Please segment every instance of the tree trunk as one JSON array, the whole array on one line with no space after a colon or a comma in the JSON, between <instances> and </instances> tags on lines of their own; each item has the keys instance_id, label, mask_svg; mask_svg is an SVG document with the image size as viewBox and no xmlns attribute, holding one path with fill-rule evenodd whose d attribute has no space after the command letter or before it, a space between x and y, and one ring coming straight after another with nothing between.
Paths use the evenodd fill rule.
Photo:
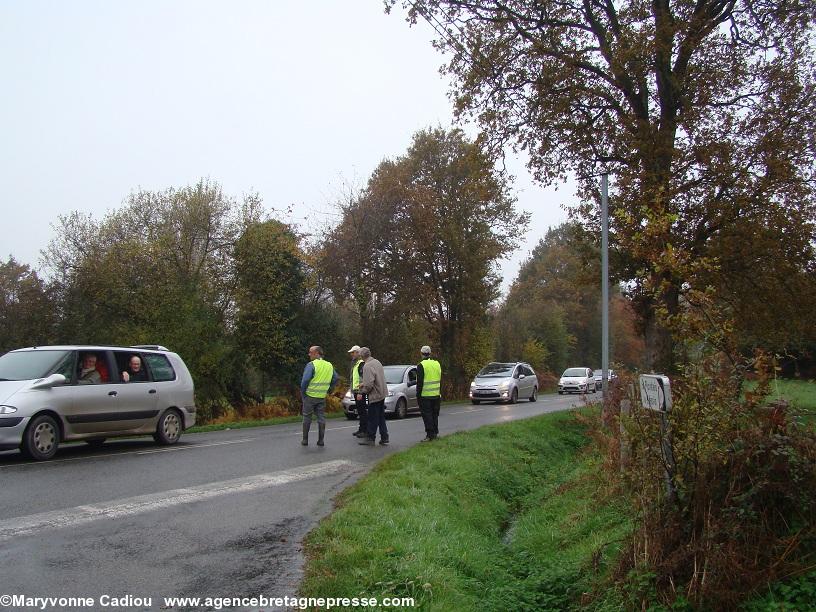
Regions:
<instances>
[{"instance_id":1,"label":"tree trunk","mask_svg":"<svg viewBox=\"0 0 816 612\"><path fill-rule=\"evenodd\" d=\"M676 372L676 359L675 350L676 342L670 330L666 326L657 313L657 309L661 307L665 308L669 315L676 315L679 311L679 288L676 282L669 282L660 293L657 303L652 299L644 300L641 305L641 312L645 345L645 368L653 372L671 374Z\"/></svg>"}]
</instances>

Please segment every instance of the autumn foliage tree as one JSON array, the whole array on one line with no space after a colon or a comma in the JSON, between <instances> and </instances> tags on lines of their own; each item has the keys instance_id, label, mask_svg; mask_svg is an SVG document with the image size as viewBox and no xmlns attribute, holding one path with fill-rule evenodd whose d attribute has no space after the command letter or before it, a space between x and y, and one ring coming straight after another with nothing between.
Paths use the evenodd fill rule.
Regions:
<instances>
[{"instance_id":1,"label":"autumn foliage tree","mask_svg":"<svg viewBox=\"0 0 816 612\"><path fill-rule=\"evenodd\" d=\"M763 275L782 280L792 267L800 279L813 263L816 88L814 81L813 25L816 7L810 0L656 0L652 2L583 0L414 0L402 2L411 20L425 18L439 33L435 44L450 57L444 71L453 78L455 107L460 118L476 118L496 148L510 142L528 152L536 178L548 184L574 172L585 202L597 201L597 176L603 168L613 174L610 208L613 240L627 257L625 264L646 342L646 365L672 372L677 359L671 323L685 306L697 303L694 293L714 289L714 299L708 302L734 318L746 312L732 305L757 292L747 283L728 283L736 272L744 279L745 263L733 257L735 244L751 247ZM588 204L581 211L585 217L597 217L596 209ZM788 298L765 294L767 302Z\"/></svg>"},{"instance_id":2,"label":"autumn foliage tree","mask_svg":"<svg viewBox=\"0 0 816 612\"><path fill-rule=\"evenodd\" d=\"M429 129L418 132L405 156L382 162L372 175L365 190L354 201L343 207L341 224L326 238L325 253L334 278L333 285L364 309L392 309L403 320L419 319L425 322L429 335L424 343L432 344L443 362L448 381L461 387L472 373L468 365L489 358L489 343L481 342L488 306L498 295L499 279L495 263L514 249L526 228L526 216L516 213L506 177L496 170L496 159L458 130ZM414 351L405 358L418 358ZM471 355L477 349L487 354Z\"/></svg>"}]
</instances>

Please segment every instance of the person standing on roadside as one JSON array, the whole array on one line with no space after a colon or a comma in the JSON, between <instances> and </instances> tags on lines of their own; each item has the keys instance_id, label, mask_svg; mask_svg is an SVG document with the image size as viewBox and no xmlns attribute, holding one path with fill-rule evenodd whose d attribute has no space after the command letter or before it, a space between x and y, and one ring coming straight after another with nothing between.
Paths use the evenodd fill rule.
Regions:
<instances>
[{"instance_id":1,"label":"person standing on roadside","mask_svg":"<svg viewBox=\"0 0 816 612\"><path fill-rule=\"evenodd\" d=\"M367 406L365 397L359 391L359 384L361 379L364 362L359 356L360 346L354 345L348 351L351 357L352 364L350 380L350 387L356 410L358 416L359 424L358 430L353 433L354 437L362 438L367 436Z\"/></svg>"},{"instance_id":2,"label":"person standing on roadside","mask_svg":"<svg viewBox=\"0 0 816 612\"><path fill-rule=\"evenodd\" d=\"M426 345L420 348L423 359L417 366L417 395L424 424L426 435L423 441L428 441L436 439L439 433L438 424L438 418L440 410L441 398L440 392L441 388L441 365L437 360L431 359L431 348Z\"/></svg>"},{"instance_id":3,"label":"person standing on roadside","mask_svg":"<svg viewBox=\"0 0 816 612\"><path fill-rule=\"evenodd\" d=\"M367 437L360 439L359 444L366 445L374 445L378 427L380 434L380 445L389 445L389 436L386 424L384 410L384 401L388 391L383 367L380 361L371 357L370 349L362 346L359 350L359 355L364 363L357 399L363 399L362 395L368 395Z\"/></svg>"},{"instance_id":4,"label":"person standing on roadside","mask_svg":"<svg viewBox=\"0 0 816 612\"><path fill-rule=\"evenodd\" d=\"M310 362L305 366L301 384L303 403L303 435L301 445L308 446L308 437L312 420L312 414L316 415L319 428L317 446L324 446L324 438L326 425L325 414L326 397L334 387L339 378L331 363L323 359L323 349L319 346L312 346L309 350Z\"/></svg>"}]
</instances>

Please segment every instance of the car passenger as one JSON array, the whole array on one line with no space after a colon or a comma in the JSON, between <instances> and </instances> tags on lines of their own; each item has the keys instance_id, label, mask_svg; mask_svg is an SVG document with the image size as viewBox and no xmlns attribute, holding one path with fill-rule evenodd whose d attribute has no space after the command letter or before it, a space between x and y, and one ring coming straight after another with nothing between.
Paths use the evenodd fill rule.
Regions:
<instances>
[{"instance_id":1,"label":"car passenger","mask_svg":"<svg viewBox=\"0 0 816 612\"><path fill-rule=\"evenodd\" d=\"M125 382L142 382L147 381L147 375L142 366L141 358L137 355L134 355L130 357L127 370L122 372L122 380Z\"/></svg>"},{"instance_id":2,"label":"car passenger","mask_svg":"<svg viewBox=\"0 0 816 612\"><path fill-rule=\"evenodd\" d=\"M103 381L100 373L96 368L97 357L96 354L90 353L83 353L81 359L81 367L78 379L78 384L99 384Z\"/></svg>"}]
</instances>

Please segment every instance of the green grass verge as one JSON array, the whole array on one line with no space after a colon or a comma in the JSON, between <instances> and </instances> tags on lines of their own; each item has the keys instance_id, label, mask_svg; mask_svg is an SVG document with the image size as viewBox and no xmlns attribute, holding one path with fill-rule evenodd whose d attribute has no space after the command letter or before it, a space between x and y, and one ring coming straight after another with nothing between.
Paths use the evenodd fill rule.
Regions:
<instances>
[{"instance_id":1,"label":"green grass verge","mask_svg":"<svg viewBox=\"0 0 816 612\"><path fill-rule=\"evenodd\" d=\"M770 382L770 390L767 400L770 402L782 399L788 401L794 414L801 416L804 422L816 423L816 381L807 380L775 379ZM751 389L755 388L756 382L747 382L746 388Z\"/></svg>"},{"instance_id":2,"label":"green grass verge","mask_svg":"<svg viewBox=\"0 0 816 612\"><path fill-rule=\"evenodd\" d=\"M278 417L267 419L238 421L227 423L196 425L184 431L187 433L195 433L217 431L232 429L237 429L266 426L298 422L302 421L302 416L298 415L292 415L290 416ZM344 412L338 413L326 413L326 419L334 419L345 418Z\"/></svg>"},{"instance_id":3,"label":"green grass verge","mask_svg":"<svg viewBox=\"0 0 816 612\"><path fill-rule=\"evenodd\" d=\"M816 413L816 382L807 380L776 379L770 383L770 392L769 399L773 400L780 399L785 399L790 402L793 407L805 412Z\"/></svg>"},{"instance_id":4,"label":"green grass verge","mask_svg":"<svg viewBox=\"0 0 816 612\"><path fill-rule=\"evenodd\" d=\"M421 610L541 610L580 607L581 598L606 575L630 526L625 509L596 500L598 457L584 450L587 443L582 427L570 413L558 413L445 437L437 442L421 445L385 459L369 475L339 496L339 508L308 536L306 576L300 592L309 597L413 597ZM619 602L608 604L614 610Z\"/></svg>"},{"instance_id":5,"label":"green grass verge","mask_svg":"<svg viewBox=\"0 0 816 612\"><path fill-rule=\"evenodd\" d=\"M195 433L247 428L275 425L287 423L300 422L302 418L299 414L290 416L276 417L268 419L238 421L227 423L196 425L184 431L187 433ZM454 405L460 405L465 402L469 402L469 400L453 400L442 402L442 407ZM327 419L335 419L346 418L343 412L325 414Z\"/></svg>"}]
</instances>

